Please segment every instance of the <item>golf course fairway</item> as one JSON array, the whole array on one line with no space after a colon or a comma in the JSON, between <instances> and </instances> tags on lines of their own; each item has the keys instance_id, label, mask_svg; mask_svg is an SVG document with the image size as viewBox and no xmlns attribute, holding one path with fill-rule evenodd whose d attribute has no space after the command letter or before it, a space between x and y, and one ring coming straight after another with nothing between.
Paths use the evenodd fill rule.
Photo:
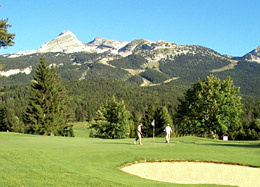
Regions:
<instances>
[{"instance_id":1,"label":"golf course fairway","mask_svg":"<svg viewBox=\"0 0 260 187\"><path fill-rule=\"evenodd\" d=\"M201 187L222 186L211 184L176 184L145 179L134 175L129 174L121 170L125 166L130 163L149 162L162 160L199 161L207 161L243 165L252 166L256 168L260 168L260 141L231 141L225 142L221 141L195 137L186 137L172 138L170 143L166 144L164 138L156 138L154 143L149 137L143 140L144 146L133 145L133 139L107 139L87 138L83 135L73 138L30 135L14 133L0 132L0 186L22 186L26 187L31 186L112 186L148 186Z\"/></svg>"}]
</instances>

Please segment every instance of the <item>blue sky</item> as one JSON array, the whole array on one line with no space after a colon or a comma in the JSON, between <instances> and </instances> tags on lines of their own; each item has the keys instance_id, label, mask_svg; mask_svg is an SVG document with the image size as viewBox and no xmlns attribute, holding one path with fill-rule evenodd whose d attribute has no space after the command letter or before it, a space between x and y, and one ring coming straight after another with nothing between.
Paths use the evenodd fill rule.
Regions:
<instances>
[{"instance_id":1,"label":"blue sky","mask_svg":"<svg viewBox=\"0 0 260 187\"><path fill-rule=\"evenodd\" d=\"M260 1L258 0L150 0L0 0L0 19L8 18L9 22L12 26L8 31L16 34L15 45L6 49L0 49L0 54L29 50L38 49L42 44L55 38L64 30L70 30L76 35L78 39L85 43L92 41L96 36L112 40L131 41L135 39L162 40L169 41L180 45L189 44L193 44L208 47L222 54L227 54L235 56L242 56L260 45Z\"/></svg>"}]
</instances>

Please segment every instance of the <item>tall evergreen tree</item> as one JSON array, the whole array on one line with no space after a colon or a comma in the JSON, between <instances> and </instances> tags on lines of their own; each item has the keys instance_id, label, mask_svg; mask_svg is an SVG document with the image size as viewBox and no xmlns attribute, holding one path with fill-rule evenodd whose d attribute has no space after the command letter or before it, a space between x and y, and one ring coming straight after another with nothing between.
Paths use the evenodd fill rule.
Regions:
<instances>
[{"instance_id":1,"label":"tall evergreen tree","mask_svg":"<svg viewBox=\"0 0 260 187\"><path fill-rule=\"evenodd\" d=\"M51 87L52 92L50 102L51 100L50 114L49 123L50 121L51 132L54 132L55 135L60 135L73 136L72 125L68 125L71 120L71 113L68 107L68 95L64 85L63 84L61 80L60 75L56 72L55 65L50 68L51 77L53 82L50 87Z\"/></svg>"},{"instance_id":2,"label":"tall evergreen tree","mask_svg":"<svg viewBox=\"0 0 260 187\"><path fill-rule=\"evenodd\" d=\"M23 133L24 131L24 125L20 119L15 115L15 113L12 108L2 104L5 104L2 102L0 106L0 131L7 131L7 130L11 132L19 132Z\"/></svg>"},{"instance_id":3,"label":"tall evergreen tree","mask_svg":"<svg viewBox=\"0 0 260 187\"><path fill-rule=\"evenodd\" d=\"M228 77L222 81L214 75L206 77L204 81L198 80L185 94L184 99L181 99L179 105L177 109L175 121L176 121L176 129L179 135L191 134L201 136L209 136L216 135L220 136L224 133L228 133L231 138L234 139L238 130L241 125L240 117L242 110L241 97L237 94L239 94L239 88L233 86L233 81Z\"/></svg>"},{"instance_id":4,"label":"tall evergreen tree","mask_svg":"<svg viewBox=\"0 0 260 187\"><path fill-rule=\"evenodd\" d=\"M168 110L166 106L162 106L164 107L159 107L155 112L154 118L155 120L155 134L156 136L160 136L165 135L164 130L168 123L173 128L172 124L172 120L170 115L169 114Z\"/></svg>"},{"instance_id":5,"label":"tall evergreen tree","mask_svg":"<svg viewBox=\"0 0 260 187\"><path fill-rule=\"evenodd\" d=\"M25 115L26 119L27 132L32 134L49 135L74 136L73 135L72 125L69 124L69 116L68 111L66 107L67 103L67 94L58 74L57 75L56 71L54 67L50 68L48 67L44 56L42 55L40 59L40 63L36 71L36 74L31 84L32 96L29 101Z\"/></svg>"},{"instance_id":6,"label":"tall evergreen tree","mask_svg":"<svg viewBox=\"0 0 260 187\"><path fill-rule=\"evenodd\" d=\"M7 111L5 107L1 106L0 111L0 132L2 131L6 131L10 129L10 127L8 121L7 115Z\"/></svg>"},{"instance_id":7,"label":"tall evergreen tree","mask_svg":"<svg viewBox=\"0 0 260 187\"><path fill-rule=\"evenodd\" d=\"M153 128L151 124L154 119L155 115L156 107L157 105L156 104L152 105L153 104L148 104L145 109L144 115L143 116L141 120L141 122L143 125L143 132L144 136L148 137L152 137L153 135Z\"/></svg>"}]
</instances>

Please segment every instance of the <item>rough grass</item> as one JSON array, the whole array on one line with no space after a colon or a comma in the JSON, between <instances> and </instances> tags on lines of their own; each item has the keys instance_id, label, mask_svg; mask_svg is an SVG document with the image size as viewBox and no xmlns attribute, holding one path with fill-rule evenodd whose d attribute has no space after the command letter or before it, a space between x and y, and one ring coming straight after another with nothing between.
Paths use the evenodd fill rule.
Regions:
<instances>
[{"instance_id":1,"label":"rough grass","mask_svg":"<svg viewBox=\"0 0 260 187\"><path fill-rule=\"evenodd\" d=\"M111 140L87 138L88 131L83 124L77 124L75 133L77 137L73 138L59 137L52 137L20 134L14 133L0 133L0 186L174 186L178 187L183 186L205 186L218 186L216 185L185 185L171 184L143 179L123 172L119 169L127 163L132 163L136 161L173 160L194 160L224 162L238 164L255 166L260 167L260 141L244 142L226 142L193 137L184 137L172 139L170 144L165 144L163 138L157 138L153 144L152 139L146 138L143 140L144 146L133 145L133 139Z\"/></svg>"}]
</instances>

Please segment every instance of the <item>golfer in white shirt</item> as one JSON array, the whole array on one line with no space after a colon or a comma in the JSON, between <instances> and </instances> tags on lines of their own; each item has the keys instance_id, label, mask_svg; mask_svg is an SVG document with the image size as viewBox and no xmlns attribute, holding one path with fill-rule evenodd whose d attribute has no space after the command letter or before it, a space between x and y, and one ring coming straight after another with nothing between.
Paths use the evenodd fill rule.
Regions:
<instances>
[{"instance_id":1,"label":"golfer in white shirt","mask_svg":"<svg viewBox=\"0 0 260 187\"><path fill-rule=\"evenodd\" d=\"M169 143L171 134L172 133L172 129L169 124L168 124L164 130L166 133L166 143Z\"/></svg>"},{"instance_id":2,"label":"golfer in white shirt","mask_svg":"<svg viewBox=\"0 0 260 187\"><path fill-rule=\"evenodd\" d=\"M143 145L141 141L142 137L141 138L142 133L141 128L143 126L142 123L140 123L137 128L137 137L134 142L135 145L139 138L139 144L142 145Z\"/></svg>"}]
</instances>

